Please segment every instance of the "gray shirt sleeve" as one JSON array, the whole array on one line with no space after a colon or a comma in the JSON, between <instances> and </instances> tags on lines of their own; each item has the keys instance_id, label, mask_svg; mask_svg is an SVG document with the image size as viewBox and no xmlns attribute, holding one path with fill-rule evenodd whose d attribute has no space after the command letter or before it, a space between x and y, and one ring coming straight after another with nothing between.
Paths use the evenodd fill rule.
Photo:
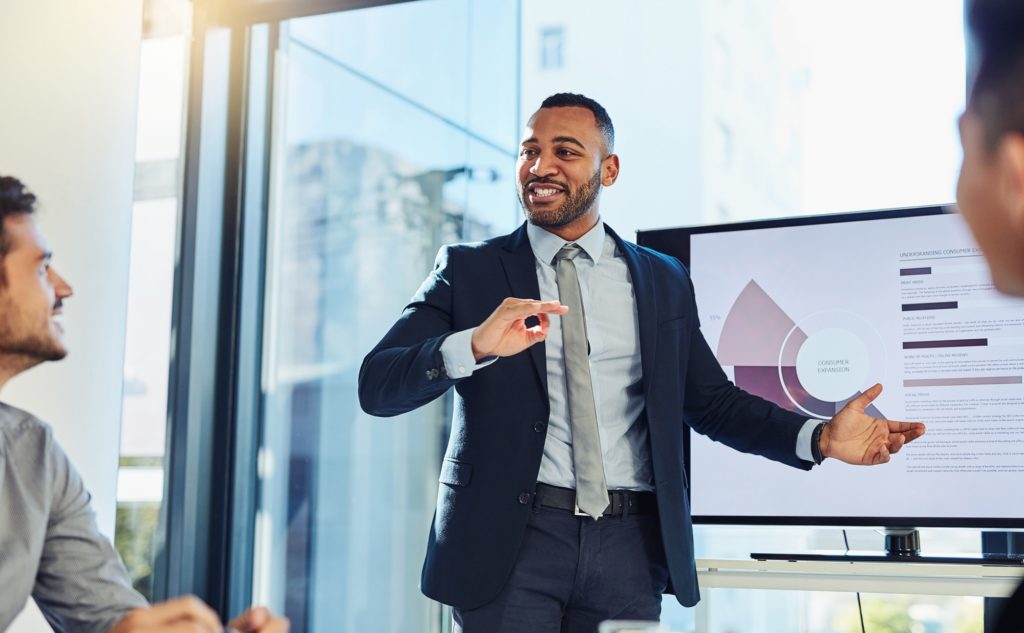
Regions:
<instances>
[{"instance_id":1,"label":"gray shirt sleeve","mask_svg":"<svg viewBox=\"0 0 1024 633\"><path fill-rule=\"evenodd\" d=\"M64 452L56 443L48 426L44 426L45 430L41 458L45 461L52 497L45 539L32 595L51 626L60 633L106 633L132 609L147 606L146 600L132 588L125 568L110 542L99 532L90 503L91 497L78 474Z\"/></svg>"}]
</instances>

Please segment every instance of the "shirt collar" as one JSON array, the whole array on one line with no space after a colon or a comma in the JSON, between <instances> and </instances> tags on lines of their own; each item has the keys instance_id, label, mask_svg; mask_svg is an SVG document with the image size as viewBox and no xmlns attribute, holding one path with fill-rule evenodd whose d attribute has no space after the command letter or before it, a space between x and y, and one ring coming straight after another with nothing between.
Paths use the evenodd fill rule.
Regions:
<instances>
[{"instance_id":1,"label":"shirt collar","mask_svg":"<svg viewBox=\"0 0 1024 633\"><path fill-rule=\"evenodd\" d=\"M550 265L558 251L569 242L554 234L540 227L527 222L527 232L531 247L536 258L544 264ZM599 220L594 227L574 242L576 243L596 265L598 263L604 250L606 235L605 225Z\"/></svg>"}]
</instances>

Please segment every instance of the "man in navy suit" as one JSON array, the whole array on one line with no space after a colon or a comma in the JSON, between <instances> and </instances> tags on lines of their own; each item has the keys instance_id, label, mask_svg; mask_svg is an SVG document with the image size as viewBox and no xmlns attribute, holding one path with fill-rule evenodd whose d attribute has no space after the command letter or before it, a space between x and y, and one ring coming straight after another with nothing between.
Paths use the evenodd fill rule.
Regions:
<instances>
[{"instance_id":1,"label":"man in navy suit","mask_svg":"<svg viewBox=\"0 0 1024 633\"><path fill-rule=\"evenodd\" d=\"M699 601L683 450L684 425L732 447L805 469L829 456L854 464L879 464L924 431L923 425L878 420L863 411L882 389L876 385L825 424L799 416L746 393L729 382L701 334L688 273L677 260L627 242L599 220L600 192L618 179L619 167L611 119L601 105L582 95L560 94L547 98L527 124L519 150L517 186L527 222L511 234L479 243L442 247L434 269L397 322L365 359L359 377L360 403L369 414L384 416L406 413L455 388L455 410L422 577L425 595L453 606L457 632L593 632L604 619L658 620L662 593L669 587L683 606Z\"/></svg>"},{"instance_id":2,"label":"man in navy suit","mask_svg":"<svg viewBox=\"0 0 1024 633\"><path fill-rule=\"evenodd\" d=\"M994 285L1000 290L1012 295L1024 296L1024 4L1019 0L973 0L969 6L969 26L978 46L979 64L966 109L960 120L963 161L957 191L958 204L991 267ZM1024 633L1024 583L1004 606L995 630L999 633Z\"/></svg>"}]
</instances>

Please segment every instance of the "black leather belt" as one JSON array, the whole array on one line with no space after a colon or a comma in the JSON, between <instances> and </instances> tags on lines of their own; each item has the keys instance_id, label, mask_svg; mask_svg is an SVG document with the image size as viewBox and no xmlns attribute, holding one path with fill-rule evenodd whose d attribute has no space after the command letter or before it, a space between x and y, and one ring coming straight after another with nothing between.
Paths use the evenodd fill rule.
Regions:
<instances>
[{"instance_id":1,"label":"black leather belt","mask_svg":"<svg viewBox=\"0 0 1024 633\"><path fill-rule=\"evenodd\" d=\"M657 513L656 493L624 490L610 490L609 495L610 502L602 516L650 515ZM535 503L540 506L565 510L582 516L586 515L577 509L575 490L538 483L535 494Z\"/></svg>"}]
</instances>

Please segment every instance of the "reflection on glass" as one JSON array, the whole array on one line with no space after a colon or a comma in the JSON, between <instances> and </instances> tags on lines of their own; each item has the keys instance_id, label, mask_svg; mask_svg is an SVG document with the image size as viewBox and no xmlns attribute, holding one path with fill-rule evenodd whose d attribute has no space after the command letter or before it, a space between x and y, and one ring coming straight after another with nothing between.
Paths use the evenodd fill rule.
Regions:
<instances>
[{"instance_id":1,"label":"reflection on glass","mask_svg":"<svg viewBox=\"0 0 1024 633\"><path fill-rule=\"evenodd\" d=\"M372 419L361 412L356 397L356 380L361 360L399 314L431 268L441 244L485 238L511 229L517 215L512 184L515 72L498 73L481 86L467 81L476 65L499 66L514 58L514 20L506 20L508 32L480 43L473 31L481 9L464 0L416 3L295 20L284 27L281 47L287 60L274 153L276 177L270 210L266 307L264 435L261 456L262 494L257 529L256 599L272 603L292 620L292 631L432 631L442 626L441 609L420 594L418 583L436 492L436 481L450 417L450 399L444 398L405 416L389 420ZM501 104L502 120L474 111L488 100ZM514 14L512 4L485 12Z\"/></svg>"}]
</instances>

